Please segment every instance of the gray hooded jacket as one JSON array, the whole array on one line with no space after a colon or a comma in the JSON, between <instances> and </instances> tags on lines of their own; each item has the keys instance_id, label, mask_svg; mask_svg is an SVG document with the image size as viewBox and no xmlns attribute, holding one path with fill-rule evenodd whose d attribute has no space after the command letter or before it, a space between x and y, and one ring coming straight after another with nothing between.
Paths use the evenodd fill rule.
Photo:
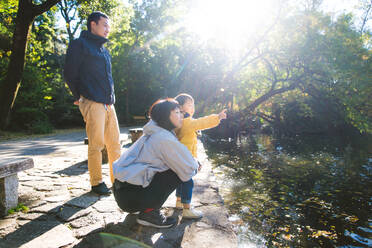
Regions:
<instances>
[{"instance_id":1,"label":"gray hooded jacket","mask_svg":"<svg viewBox=\"0 0 372 248\"><path fill-rule=\"evenodd\" d=\"M123 153L119 159L113 163L113 173L115 178L120 181L136 185L148 186L152 180L155 173L165 171L169 169L173 170L181 180L185 182L191 179L196 173L198 167L198 163L193 157L187 147L180 143L173 133L156 125L154 121L150 120L144 127L143 130L144 134L127 150Z\"/></svg>"}]
</instances>

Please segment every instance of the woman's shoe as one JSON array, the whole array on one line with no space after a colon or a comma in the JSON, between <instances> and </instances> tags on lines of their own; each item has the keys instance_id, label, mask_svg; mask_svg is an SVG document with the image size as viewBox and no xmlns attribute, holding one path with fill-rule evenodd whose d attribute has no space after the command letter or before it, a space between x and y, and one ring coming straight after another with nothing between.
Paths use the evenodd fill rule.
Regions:
<instances>
[{"instance_id":1,"label":"woman's shoe","mask_svg":"<svg viewBox=\"0 0 372 248\"><path fill-rule=\"evenodd\" d=\"M182 215L183 218L195 219L198 219L203 217L203 213L194 209L190 208L191 209L185 209L184 207Z\"/></svg>"},{"instance_id":2,"label":"woman's shoe","mask_svg":"<svg viewBox=\"0 0 372 248\"><path fill-rule=\"evenodd\" d=\"M145 213L146 212L142 212L138 215L137 222L137 223L145 226L149 226L159 228L168 228L172 226L177 223L177 219L170 217L165 217L161 212L160 214L160 210L152 210L152 211Z\"/></svg>"}]
</instances>

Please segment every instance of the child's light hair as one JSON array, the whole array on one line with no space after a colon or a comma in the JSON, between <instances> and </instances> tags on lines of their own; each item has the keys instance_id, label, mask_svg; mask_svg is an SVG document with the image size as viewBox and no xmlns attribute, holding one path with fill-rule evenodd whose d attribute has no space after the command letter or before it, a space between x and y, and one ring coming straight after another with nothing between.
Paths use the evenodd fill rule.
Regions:
<instances>
[{"instance_id":1,"label":"child's light hair","mask_svg":"<svg viewBox=\"0 0 372 248\"><path fill-rule=\"evenodd\" d=\"M185 104L187 100L189 100L194 101L193 97L191 95L184 93L182 93L178 95L175 98L175 99L181 106Z\"/></svg>"}]
</instances>

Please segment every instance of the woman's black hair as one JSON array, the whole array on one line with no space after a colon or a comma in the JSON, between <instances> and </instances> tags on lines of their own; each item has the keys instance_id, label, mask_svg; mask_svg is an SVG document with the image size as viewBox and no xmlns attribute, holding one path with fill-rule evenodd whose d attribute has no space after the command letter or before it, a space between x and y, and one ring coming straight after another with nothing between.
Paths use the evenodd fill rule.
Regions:
<instances>
[{"instance_id":1,"label":"woman's black hair","mask_svg":"<svg viewBox=\"0 0 372 248\"><path fill-rule=\"evenodd\" d=\"M167 130L171 131L175 128L176 128L170 120L170 115L171 111L175 109L180 107L178 103L175 99L171 98L166 98L168 99L161 99L157 101L150 107L149 112L150 118L156 122L158 126L159 126Z\"/></svg>"}]
</instances>

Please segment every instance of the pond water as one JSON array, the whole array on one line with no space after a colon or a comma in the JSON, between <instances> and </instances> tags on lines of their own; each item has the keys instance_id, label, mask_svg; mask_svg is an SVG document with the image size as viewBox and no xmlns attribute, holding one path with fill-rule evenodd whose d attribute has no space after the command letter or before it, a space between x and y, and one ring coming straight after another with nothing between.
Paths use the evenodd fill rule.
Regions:
<instances>
[{"instance_id":1,"label":"pond water","mask_svg":"<svg viewBox=\"0 0 372 248\"><path fill-rule=\"evenodd\" d=\"M338 247L343 248L372 247L372 142L366 138L358 137L347 139L324 137L298 137L282 139L276 139L261 134L244 138L238 143L227 140L213 140L203 135L203 141L208 155L215 165L214 171L221 183L221 191L230 214L230 220L234 223L239 235L239 247Z\"/></svg>"}]
</instances>

